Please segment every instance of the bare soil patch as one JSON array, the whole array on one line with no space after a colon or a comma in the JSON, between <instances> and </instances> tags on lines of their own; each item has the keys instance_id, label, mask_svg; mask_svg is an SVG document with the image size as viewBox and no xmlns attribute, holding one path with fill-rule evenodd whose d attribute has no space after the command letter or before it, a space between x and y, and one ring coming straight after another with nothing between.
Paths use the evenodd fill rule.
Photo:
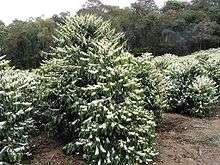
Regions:
<instances>
[{"instance_id":1,"label":"bare soil patch","mask_svg":"<svg viewBox=\"0 0 220 165\"><path fill-rule=\"evenodd\" d=\"M176 114L165 114L165 118L158 131L158 138L157 145L159 152L156 162L157 165L219 165L220 163L220 109L215 117L203 119L191 118Z\"/></svg>"},{"instance_id":2,"label":"bare soil patch","mask_svg":"<svg viewBox=\"0 0 220 165\"><path fill-rule=\"evenodd\" d=\"M38 165L85 165L85 163L84 163L78 159L75 159L71 156L67 156L63 154L62 147L63 146L62 143L57 140L56 140L49 138L48 134L44 133L39 136L33 139L31 143L34 145L35 145L35 147L33 151L33 158L30 160L24 162L23 164Z\"/></svg>"}]
</instances>

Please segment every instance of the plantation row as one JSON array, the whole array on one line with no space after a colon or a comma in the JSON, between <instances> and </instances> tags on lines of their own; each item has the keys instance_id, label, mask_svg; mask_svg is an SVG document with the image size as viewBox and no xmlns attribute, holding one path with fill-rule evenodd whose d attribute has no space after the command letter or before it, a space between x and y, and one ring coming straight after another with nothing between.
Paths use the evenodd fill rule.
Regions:
<instances>
[{"instance_id":1,"label":"plantation row","mask_svg":"<svg viewBox=\"0 0 220 165\"><path fill-rule=\"evenodd\" d=\"M8 62L2 57L0 63L0 163L21 163L23 159L28 158L31 154L32 147L29 142L30 138L40 131L43 125L48 129L50 134L65 141L64 151L68 154L79 155L89 164L99 165L104 164L120 165L127 164L150 164L157 153L155 146L155 126L161 121L163 112L170 111L186 114L198 117L204 117L213 114L218 103L220 79L220 62L217 58L220 54L218 50L213 51L215 55L208 56L209 52L203 52L187 57L179 57L172 55L166 55L154 58L149 54L145 54L141 57L135 58L123 48L125 43L121 43L123 35L115 33L109 22L105 22L101 19L90 15L73 17L66 20L64 25L60 25L54 37L56 46L44 54L47 59L40 68L31 72L16 70L8 66Z\"/></svg>"}]
</instances>

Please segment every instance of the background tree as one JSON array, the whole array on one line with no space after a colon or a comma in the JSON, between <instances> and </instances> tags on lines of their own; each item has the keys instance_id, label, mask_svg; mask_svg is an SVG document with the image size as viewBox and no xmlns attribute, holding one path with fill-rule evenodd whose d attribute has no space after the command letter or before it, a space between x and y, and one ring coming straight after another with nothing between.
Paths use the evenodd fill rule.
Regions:
<instances>
[{"instance_id":1,"label":"background tree","mask_svg":"<svg viewBox=\"0 0 220 165\"><path fill-rule=\"evenodd\" d=\"M126 44L128 50L135 55L138 56L146 52L150 52L156 56L168 53L179 55L185 55L199 50L220 47L220 34L219 30L220 26L220 4L219 0L193 0L189 3L175 0L168 0L162 8L158 8L153 0L137 0L136 2L125 8L121 8L118 6L105 5L101 0L88 0L77 13L78 15L85 14L92 14L100 16L105 20L110 20L113 28L115 28L117 32L123 32L125 36ZM64 24L64 19L68 17L71 14L68 12L60 12L62 13L53 15L52 18L47 19L37 18L32 18L26 21L22 21L16 20L8 26L4 25L4 23L0 21L0 55L6 55L13 65L18 68L25 69L37 68L40 64L42 60L41 52L46 51L52 46L54 45L52 36L58 24Z\"/></svg>"},{"instance_id":2,"label":"background tree","mask_svg":"<svg viewBox=\"0 0 220 165\"><path fill-rule=\"evenodd\" d=\"M7 34L7 28L3 22L1 20L0 23L0 56L4 55L5 49L5 41Z\"/></svg>"},{"instance_id":3,"label":"background tree","mask_svg":"<svg viewBox=\"0 0 220 165\"><path fill-rule=\"evenodd\" d=\"M59 14L54 14L52 17L52 19L55 23L60 24L64 24L64 22L65 18L69 16L71 14L68 12L62 12Z\"/></svg>"},{"instance_id":4,"label":"background tree","mask_svg":"<svg viewBox=\"0 0 220 165\"><path fill-rule=\"evenodd\" d=\"M54 31L55 27L55 24L53 20L49 19L44 19L38 18L33 20L25 21L16 20L11 23L11 24L7 26L7 33L5 41L4 39L5 45L5 50L4 52L9 60L11 61L12 65L16 66L16 68L20 68L25 69L35 68L39 66L41 61L42 61L41 52L42 51L48 50L51 45L52 47L52 35Z\"/></svg>"},{"instance_id":5,"label":"background tree","mask_svg":"<svg viewBox=\"0 0 220 165\"><path fill-rule=\"evenodd\" d=\"M141 15L144 14L148 14L148 13L153 11L158 10L158 8L154 0L136 0L138 1L132 4L131 5L131 6L135 11L136 12Z\"/></svg>"}]
</instances>

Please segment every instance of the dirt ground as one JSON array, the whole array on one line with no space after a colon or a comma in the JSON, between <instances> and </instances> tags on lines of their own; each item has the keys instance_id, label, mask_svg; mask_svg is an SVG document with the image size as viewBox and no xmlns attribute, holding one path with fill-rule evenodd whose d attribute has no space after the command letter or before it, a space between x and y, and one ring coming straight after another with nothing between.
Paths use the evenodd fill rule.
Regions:
<instances>
[{"instance_id":1,"label":"dirt ground","mask_svg":"<svg viewBox=\"0 0 220 165\"><path fill-rule=\"evenodd\" d=\"M220 109L218 115L217 113L215 117L203 119L192 118L176 114L165 114L163 123L161 125L158 130L158 135L157 146L159 153L158 157L156 159L156 165L220 165ZM61 148L62 144L56 141L52 140L48 138L47 134L44 134L32 140L37 147L33 154L33 159L26 162L23 164L40 165L83 165L83 162L64 155Z\"/></svg>"},{"instance_id":2,"label":"dirt ground","mask_svg":"<svg viewBox=\"0 0 220 165\"><path fill-rule=\"evenodd\" d=\"M216 117L209 118L203 119L199 119L187 117L181 115L173 114L166 114L164 120L164 121L159 129L158 134L158 138L157 145L159 152L158 159L157 157L156 164L159 165L220 165L220 109L217 115L216 113Z\"/></svg>"},{"instance_id":3,"label":"dirt ground","mask_svg":"<svg viewBox=\"0 0 220 165\"><path fill-rule=\"evenodd\" d=\"M62 151L62 144L56 140L51 139L48 134L44 133L41 134L41 135L33 139L31 143L34 145L35 145L35 149L33 151L33 155L32 159L25 161L21 164L32 165L85 165L85 163L84 163L78 159L74 159L73 157L64 155Z\"/></svg>"}]
</instances>

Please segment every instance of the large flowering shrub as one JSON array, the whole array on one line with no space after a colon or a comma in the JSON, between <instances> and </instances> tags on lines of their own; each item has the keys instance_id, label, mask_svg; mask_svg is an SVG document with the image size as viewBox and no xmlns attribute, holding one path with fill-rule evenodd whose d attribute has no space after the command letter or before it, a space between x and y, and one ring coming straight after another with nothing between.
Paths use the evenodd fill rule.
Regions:
<instances>
[{"instance_id":1,"label":"large flowering shrub","mask_svg":"<svg viewBox=\"0 0 220 165\"><path fill-rule=\"evenodd\" d=\"M8 163L12 164L16 163L20 163L21 159L25 156L30 156L29 150L28 137L28 133L31 128L33 128L33 122L30 115L32 108L31 100L32 100L31 93L35 88L35 81L33 76L29 73L24 71L14 70L8 67L7 66L7 61L0 60L0 164Z\"/></svg>"},{"instance_id":2,"label":"large flowering shrub","mask_svg":"<svg viewBox=\"0 0 220 165\"><path fill-rule=\"evenodd\" d=\"M50 127L54 130L66 140L67 144L64 148L67 153L82 154L88 164L131 164L146 164L150 162L155 154L155 133L154 129L155 125L153 114L152 112L144 109L144 94L139 80L135 76L133 67L134 61L133 57L128 53L126 53L120 43L122 39L121 34L116 34L108 22L104 22L102 19L89 15L84 16L77 16L66 20L65 24L59 27L55 39L57 46L53 48L51 52L45 54L53 58L42 65L39 73L42 77L42 86L41 88L45 114L50 114L51 118L49 122Z\"/></svg>"},{"instance_id":3,"label":"large flowering shrub","mask_svg":"<svg viewBox=\"0 0 220 165\"><path fill-rule=\"evenodd\" d=\"M165 77L167 84L167 98L170 108L175 112L188 114L196 116L203 117L208 115L215 110L217 103L217 99L219 95L218 87L217 83L219 79L215 77L218 76L219 66L212 61L211 63L206 56L198 58L192 56L181 58L169 65Z\"/></svg>"}]
</instances>

